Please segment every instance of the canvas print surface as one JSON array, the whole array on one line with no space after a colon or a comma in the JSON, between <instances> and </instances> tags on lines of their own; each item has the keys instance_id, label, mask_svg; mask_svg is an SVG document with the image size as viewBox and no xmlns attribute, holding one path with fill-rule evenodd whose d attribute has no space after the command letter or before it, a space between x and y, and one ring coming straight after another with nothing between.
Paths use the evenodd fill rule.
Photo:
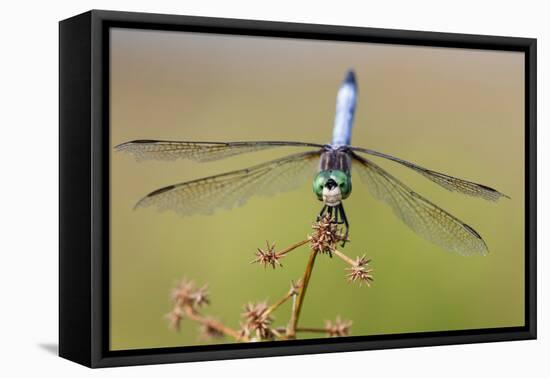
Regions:
<instances>
[{"instance_id":1,"label":"canvas print surface","mask_svg":"<svg viewBox=\"0 0 550 378\"><path fill-rule=\"evenodd\" d=\"M112 28L110 32L110 244L109 271L110 350L120 350L336 337L383 335L523 326L525 302L524 54L515 52L209 34Z\"/></svg>"}]
</instances>

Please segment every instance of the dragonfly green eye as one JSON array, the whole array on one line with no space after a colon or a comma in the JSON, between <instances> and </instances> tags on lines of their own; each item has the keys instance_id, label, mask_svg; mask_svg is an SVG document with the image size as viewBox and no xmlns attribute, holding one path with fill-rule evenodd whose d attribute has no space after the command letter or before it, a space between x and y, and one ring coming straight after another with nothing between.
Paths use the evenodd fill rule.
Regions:
<instances>
[{"instance_id":1,"label":"dragonfly green eye","mask_svg":"<svg viewBox=\"0 0 550 378\"><path fill-rule=\"evenodd\" d=\"M313 191L319 200L322 201L322 192L326 182L329 178L328 171L320 171L316 176L313 181Z\"/></svg>"},{"instance_id":2,"label":"dragonfly green eye","mask_svg":"<svg viewBox=\"0 0 550 378\"><path fill-rule=\"evenodd\" d=\"M352 188L350 176L344 172L339 170L333 170L335 171L331 171L331 178L336 182L340 189L342 196L343 199L347 198L351 193Z\"/></svg>"},{"instance_id":3,"label":"dragonfly green eye","mask_svg":"<svg viewBox=\"0 0 550 378\"><path fill-rule=\"evenodd\" d=\"M332 182L336 183L336 184L340 190L341 195L343 199L347 198L351 192L351 180L348 174L342 171L338 170L326 170L318 173L313 182L313 191L319 200L323 200L323 189L327 187L327 183Z\"/></svg>"}]
</instances>

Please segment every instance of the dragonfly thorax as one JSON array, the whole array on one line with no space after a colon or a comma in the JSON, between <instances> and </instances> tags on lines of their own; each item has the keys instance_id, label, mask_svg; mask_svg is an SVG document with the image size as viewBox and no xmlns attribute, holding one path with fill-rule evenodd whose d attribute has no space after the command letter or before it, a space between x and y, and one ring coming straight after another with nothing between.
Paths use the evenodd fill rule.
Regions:
<instances>
[{"instance_id":1,"label":"dragonfly thorax","mask_svg":"<svg viewBox=\"0 0 550 378\"><path fill-rule=\"evenodd\" d=\"M314 179L313 184L313 192L317 195L318 200L323 201L326 205L334 207L339 205L343 199L345 199L350 195L352 187L351 184L351 176L340 170L325 170L318 173Z\"/></svg>"}]
</instances>

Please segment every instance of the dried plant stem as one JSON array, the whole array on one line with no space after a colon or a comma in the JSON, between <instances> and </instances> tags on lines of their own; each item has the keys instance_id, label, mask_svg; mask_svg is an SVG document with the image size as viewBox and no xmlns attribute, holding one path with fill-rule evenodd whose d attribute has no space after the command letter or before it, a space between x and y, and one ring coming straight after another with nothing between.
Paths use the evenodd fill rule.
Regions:
<instances>
[{"instance_id":1,"label":"dried plant stem","mask_svg":"<svg viewBox=\"0 0 550 378\"><path fill-rule=\"evenodd\" d=\"M315 327L317 328L311 327L299 327L295 329L296 334L297 333L303 332L318 333L327 333L327 329L325 328ZM271 330L281 335L281 337L288 332L287 328L283 327L278 327L278 328Z\"/></svg>"},{"instance_id":2,"label":"dried plant stem","mask_svg":"<svg viewBox=\"0 0 550 378\"><path fill-rule=\"evenodd\" d=\"M300 327L296 329L296 332L301 332L318 333L327 333L327 329L325 328L318 328L304 327Z\"/></svg>"},{"instance_id":3,"label":"dried plant stem","mask_svg":"<svg viewBox=\"0 0 550 378\"><path fill-rule=\"evenodd\" d=\"M264 313L266 316L270 314L287 301L294 295L292 291L290 291L277 302L271 305Z\"/></svg>"},{"instance_id":4,"label":"dried plant stem","mask_svg":"<svg viewBox=\"0 0 550 378\"><path fill-rule=\"evenodd\" d=\"M316 222L312 227L314 231L307 238L277 252L274 245L266 241L266 248L257 248L254 260L250 263L259 263L265 267L270 266L274 268L282 266L279 260L290 252L302 246L309 244L310 253L302 278L296 282L291 281L290 289L277 301L270 305L266 301L246 304L241 315L243 319L238 330L229 327L207 315L203 315L199 309L210 304L210 300L206 284L199 288L191 281L185 279L181 280L171 294L173 309L166 315L170 326L179 331L182 319L187 319L199 323L201 335L206 339L227 336L241 342L269 341L278 340L295 340L297 333L322 333L329 337L339 337L348 336L352 322L348 320L342 320L338 315L334 321L330 320L325 320L325 327L298 327L301 312L317 255L326 254L331 257L333 253L349 265L346 276L349 282L365 283L368 287L373 280L371 262L365 255L352 259L336 249L337 245L343 238L336 222L327 215ZM290 319L285 326L273 327L274 319L272 313L279 309L291 299Z\"/></svg>"},{"instance_id":5,"label":"dried plant stem","mask_svg":"<svg viewBox=\"0 0 550 378\"><path fill-rule=\"evenodd\" d=\"M199 313L190 306L184 306L183 309L187 318L217 330L225 335L230 336L234 338L238 341L242 341L245 342L249 341L247 337L243 337L239 332L233 329L226 326L220 322L205 317Z\"/></svg>"},{"instance_id":6,"label":"dried plant stem","mask_svg":"<svg viewBox=\"0 0 550 378\"><path fill-rule=\"evenodd\" d=\"M295 338L296 330L298 322L301 309L311 275L314 265L317 254L317 250L312 250L309 257L303 277L301 281L301 287L298 296L296 300L296 304L291 315L291 319L289 325L287 333L287 338Z\"/></svg>"},{"instance_id":7,"label":"dried plant stem","mask_svg":"<svg viewBox=\"0 0 550 378\"><path fill-rule=\"evenodd\" d=\"M336 249L335 249L331 252L352 266L355 266L357 262L346 255Z\"/></svg>"},{"instance_id":8,"label":"dried plant stem","mask_svg":"<svg viewBox=\"0 0 550 378\"><path fill-rule=\"evenodd\" d=\"M309 241L309 239L304 239L306 240L301 241L290 246L278 252L277 251L277 256L283 256L289 252L290 252L295 249L308 243Z\"/></svg>"},{"instance_id":9,"label":"dried plant stem","mask_svg":"<svg viewBox=\"0 0 550 378\"><path fill-rule=\"evenodd\" d=\"M284 331L280 331L277 329L271 329L271 331L275 337L276 336L278 339L282 339L285 337L283 336L285 331L283 330Z\"/></svg>"}]
</instances>

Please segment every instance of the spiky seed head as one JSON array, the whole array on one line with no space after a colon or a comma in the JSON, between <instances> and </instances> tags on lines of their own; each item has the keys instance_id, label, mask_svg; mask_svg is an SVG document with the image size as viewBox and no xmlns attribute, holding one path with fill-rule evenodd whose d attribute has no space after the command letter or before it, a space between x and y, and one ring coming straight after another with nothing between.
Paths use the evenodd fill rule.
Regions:
<instances>
[{"instance_id":1,"label":"spiky seed head","mask_svg":"<svg viewBox=\"0 0 550 378\"><path fill-rule=\"evenodd\" d=\"M352 321L348 320L342 320L338 315L333 323L330 319L325 322L325 329L329 337L339 337L348 336L350 332Z\"/></svg>"},{"instance_id":2,"label":"spiky seed head","mask_svg":"<svg viewBox=\"0 0 550 378\"><path fill-rule=\"evenodd\" d=\"M333 218L328 215L325 215L315 223L312 227L314 231L309 237L311 249L319 253L326 253L331 254L336 248L336 244L344 239L338 226L338 225L333 222Z\"/></svg>"}]
</instances>

